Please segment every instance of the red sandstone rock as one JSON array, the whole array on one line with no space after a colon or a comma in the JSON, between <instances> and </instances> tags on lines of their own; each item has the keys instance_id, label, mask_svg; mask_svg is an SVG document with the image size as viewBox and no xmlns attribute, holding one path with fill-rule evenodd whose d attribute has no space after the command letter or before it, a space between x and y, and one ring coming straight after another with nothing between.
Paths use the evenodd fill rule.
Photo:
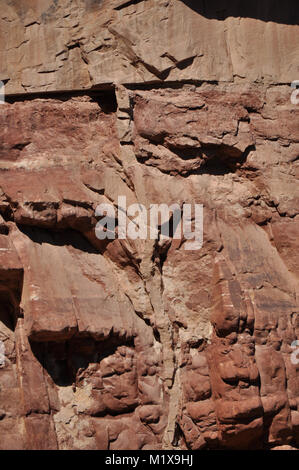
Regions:
<instances>
[{"instance_id":1,"label":"red sandstone rock","mask_svg":"<svg viewBox=\"0 0 299 470\"><path fill-rule=\"evenodd\" d=\"M282 12L249 6L244 15L234 6L219 10L212 1L204 8L201 2L183 1L99 2L71 2L67 0L34 2L7 2L0 21L2 80L6 81L7 102L0 106L0 335L6 358L0 364L0 449L9 449L269 449L299 449L299 365L293 361L294 341L299 339L298 239L299 107L290 102L292 88L284 84L297 78L293 57L298 46L298 28L287 1ZM204 240L201 250L185 251L186 240L98 240L95 235L97 205L104 202L116 205L119 195L126 196L127 204L140 203L148 209L151 204L195 203L204 205Z\"/></svg>"}]
</instances>

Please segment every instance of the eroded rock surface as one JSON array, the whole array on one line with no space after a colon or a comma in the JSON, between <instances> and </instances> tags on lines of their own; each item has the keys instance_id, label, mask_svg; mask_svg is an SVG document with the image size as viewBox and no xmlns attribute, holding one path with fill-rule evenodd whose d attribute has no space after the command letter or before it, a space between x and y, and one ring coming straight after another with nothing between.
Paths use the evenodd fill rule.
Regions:
<instances>
[{"instance_id":1,"label":"eroded rock surface","mask_svg":"<svg viewBox=\"0 0 299 470\"><path fill-rule=\"evenodd\" d=\"M39 91L80 89L117 83L141 83L145 81L162 80L173 81L186 79L197 80L230 80L237 78L253 81L261 80L273 83L286 83L297 79L298 67L296 59L298 52L298 15L293 0L286 0L283 6L270 0L249 2L218 0L205 1L201 0L45 0L35 1L3 0L0 19L1 29L1 79L6 79L9 92L18 93Z\"/></svg>"},{"instance_id":2,"label":"eroded rock surface","mask_svg":"<svg viewBox=\"0 0 299 470\"><path fill-rule=\"evenodd\" d=\"M0 107L0 336L6 357L0 364L0 449L218 449L299 448L299 369L292 345L299 337L299 264L298 245L299 223L299 105L292 104L290 83L297 78L298 28L289 1L281 12L253 3L249 8L236 1L219 9L219 2L163 1L62 1L18 2L5 0L7 7L1 14L1 73L9 96ZM200 250L186 250L186 238L98 240L95 235L97 205L104 202L117 205L119 196L126 196L127 204L139 203L149 209L151 204L204 204L204 242Z\"/></svg>"}]
</instances>

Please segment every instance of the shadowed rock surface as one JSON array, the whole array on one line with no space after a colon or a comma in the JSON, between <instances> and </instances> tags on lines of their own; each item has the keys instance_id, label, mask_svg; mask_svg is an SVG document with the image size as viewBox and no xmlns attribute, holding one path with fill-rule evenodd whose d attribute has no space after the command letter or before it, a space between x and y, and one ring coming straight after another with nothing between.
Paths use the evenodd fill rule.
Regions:
<instances>
[{"instance_id":1,"label":"shadowed rock surface","mask_svg":"<svg viewBox=\"0 0 299 470\"><path fill-rule=\"evenodd\" d=\"M250 2L196 2L175 0L119 1L20 1L6 0L0 16L0 78L6 85L6 103L0 105L0 337L5 349L5 361L0 363L0 449L240 449L299 448L299 369L292 345L299 337L299 187L299 105L292 104L290 83L298 78L299 27L290 2ZM204 204L204 238L201 250L185 250L186 240L117 239L100 241L95 237L96 208L101 202L117 205L119 195L127 197L127 205L138 203L149 209L151 204Z\"/></svg>"}]
</instances>

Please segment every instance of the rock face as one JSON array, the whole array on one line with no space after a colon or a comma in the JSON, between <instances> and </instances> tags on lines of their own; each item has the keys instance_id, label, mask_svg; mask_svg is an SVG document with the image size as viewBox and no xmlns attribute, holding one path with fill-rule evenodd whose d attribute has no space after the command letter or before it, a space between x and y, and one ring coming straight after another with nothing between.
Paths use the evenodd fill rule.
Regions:
<instances>
[{"instance_id":1,"label":"rock face","mask_svg":"<svg viewBox=\"0 0 299 470\"><path fill-rule=\"evenodd\" d=\"M291 82L299 78L297 61L299 29L293 2L253 2L245 6L244 2L159 0L135 1L57 0L23 1L5 0L0 19L0 79L5 82L6 102L0 106L0 449L226 449L299 448L299 354L294 342L299 339L299 158L299 105L291 101ZM97 205L107 203L117 206L119 196L125 196L128 204L143 204L148 211L151 204L202 204L204 216L203 246L196 250L185 250L187 239L127 239L99 240L95 235Z\"/></svg>"},{"instance_id":2,"label":"rock face","mask_svg":"<svg viewBox=\"0 0 299 470\"><path fill-rule=\"evenodd\" d=\"M8 80L7 91L15 93L81 89L118 83L129 84L149 82L158 80L179 81L183 80L230 81L236 78L274 83L288 83L298 78L298 13L292 0L286 0L282 6L271 0L245 2L238 0L148 0L27 0L2 0L3 7L0 19L1 69L4 78Z\"/></svg>"}]
</instances>

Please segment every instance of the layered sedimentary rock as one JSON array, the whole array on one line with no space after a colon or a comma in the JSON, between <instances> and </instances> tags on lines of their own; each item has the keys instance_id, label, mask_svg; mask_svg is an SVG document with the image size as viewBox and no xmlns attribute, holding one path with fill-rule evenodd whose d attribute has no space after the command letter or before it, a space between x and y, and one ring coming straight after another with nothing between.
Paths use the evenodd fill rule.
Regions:
<instances>
[{"instance_id":1,"label":"layered sedimentary rock","mask_svg":"<svg viewBox=\"0 0 299 470\"><path fill-rule=\"evenodd\" d=\"M120 83L140 83L157 80L231 80L235 78L268 81L272 83L291 82L298 73L297 57L298 53L298 15L293 1L287 0L282 6L278 2L254 0L245 4L239 0L214 0L207 2L200 0L45 0L34 1L2 0L1 19L1 73L8 82L8 90L13 93L77 89Z\"/></svg>"},{"instance_id":2,"label":"layered sedimentary rock","mask_svg":"<svg viewBox=\"0 0 299 470\"><path fill-rule=\"evenodd\" d=\"M240 2L197 2L173 0L123 1L6 1L1 16L1 79L5 82L6 102L0 106L0 258L0 336L6 357L0 364L0 449L222 449L299 448L299 366L293 346L299 335L299 259L298 250L299 106L291 101L291 82L298 78L298 23L290 2L272 9L269 2L255 2L246 7ZM202 204L204 216L203 246L196 250L186 250L186 238L99 240L95 234L97 206L103 202L117 206L119 196L126 196L127 205L140 203L148 210L151 204Z\"/></svg>"}]
</instances>

